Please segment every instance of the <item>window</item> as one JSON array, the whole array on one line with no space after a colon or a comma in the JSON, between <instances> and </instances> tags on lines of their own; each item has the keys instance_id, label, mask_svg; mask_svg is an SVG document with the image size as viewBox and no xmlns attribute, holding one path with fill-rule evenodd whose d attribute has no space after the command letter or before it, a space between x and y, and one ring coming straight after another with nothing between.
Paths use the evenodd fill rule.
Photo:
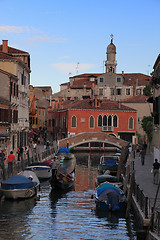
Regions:
<instances>
[{"instance_id":1,"label":"window","mask_svg":"<svg viewBox=\"0 0 160 240\"><path fill-rule=\"evenodd\" d=\"M98 117L98 127L102 127L102 116L100 114Z\"/></svg>"},{"instance_id":2,"label":"window","mask_svg":"<svg viewBox=\"0 0 160 240\"><path fill-rule=\"evenodd\" d=\"M102 83L103 82L103 78L100 78L100 82Z\"/></svg>"},{"instance_id":3,"label":"window","mask_svg":"<svg viewBox=\"0 0 160 240\"><path fill-rule=\"evenodd\" d=\"M103 117L103 126L107 126L107 116L105 114Z\"/></svg>"},{"instance_id":4,"label":"window","mask_svg":"<svg viewBox=\"0 0 160 240\"><path fill-rule=\"evenodd\" d=\"M117 115L114 115L113 120L113 125L114 127L118 127L118 120Z\"/></svg>"},{"instance_id":5,"label":"window","mask_svg":"<svg viewBox=\"0 0 160 240\"><path fill-rule=\"evenodd\" d=\"M112 87L111 91L111 95L114 95L114 89Z\"/></svg>"},{"instance_id":6,"label":"window","mask_svg":"<svg viewBox=\"0 0 160 240\"><path fill-rule=\"evenodd\" d=\"M109 115L108 120L108 126L112 126L112 119L111 115Z\"/></svg>"},{"instance_id":7,"label":"window","mask_svg":"<svg viewBox=\"0 0 160 240\"><path fill-rule=\"evenodd\" d=\"M123 89L116 89L117 94L115 95L121 95L121 90Z\"/></svg>"},{"instance_id":8,"label":"window","mask_svg":"<svg viewBox=\"0 0 160 240\"><path fill-rule=\"evenodd\" d=\"M39 110L39 115L40 117L41 113Z\"/></svg>"},{"instance_id":9,"label":"window","mask_svg":"<svg viewBox=\"0 0 160 240\"><path fill-rule=\"evenodd\" d=\"M99 91L99 95L103 95L103 88L100 88Z\"/></svg>"},{"instance_id":10,"label":"window","mask_svg":"<svg viewBox=\"0 0 160 240\"><path fill-rule=\"evenodd\" d=\"M141 95L142 93L142 89L137 89L136 91L136 95Z\"/></svg>"},{"instance_id":11,"label":"window","mask_svg":"<svg viewBox=\"0 0 160 240\"><path fill-rule=\"evenodd\" d=\"M117 78L117 82L121 82L121 78Z\"/></svg>"},{"instance_id":12,"label":"window","mask_svg":"<svg viewBox=\"0 0 160 240\"><path fill-rule=\"evenodd\" d=\"M77 121L76 116L72 116L71 121L71 126L72 128L76 128L77 126L75 125L77 125L76 121L76 119Z\"/></svg>"},{"instance_id":13,"label":"window","mask_svg":"<svg viewBox=\"0 0 160 240\"><path fill-rule=\"evenodd\" d=\"M89 128L94 128L94 117L92 115L89 120Z\"/></svg>"},{"instance_id":14,"label":"window","mask_svg":"<svg viewBox=\"0 0 160 240\"><path fill-rule=\"evenodd\" d=\"M134 125L133 122L134 124L134 120L133 117L130 117L129 120L129 129L133 129L133 125Z\"/></svg>"},{"instance_id":15,"label":"window","mask_svg":"<svg viewBox=\"0 0 160 240\"><path fill-rule=\"evenodd\" d=\"M130 95L130 88L126 88L126 95Z\"/></svg>"}]
</instances>

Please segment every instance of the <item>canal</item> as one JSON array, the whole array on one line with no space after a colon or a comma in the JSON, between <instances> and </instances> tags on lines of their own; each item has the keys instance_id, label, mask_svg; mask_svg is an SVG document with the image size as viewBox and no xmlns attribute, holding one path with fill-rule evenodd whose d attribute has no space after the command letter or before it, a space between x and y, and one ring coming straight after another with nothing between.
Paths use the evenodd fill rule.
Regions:
<instances>
[{"instance_id":1,"label":"canal","mask_svg":"<svg viewBox=\"0 0 160 240\"><path fill-rule=\"evenodd\" d=\"M12 201L6 200L0 203L0 239L22 240L25 239L40 240L45 239L68 240L72 239L79 240L90 239L111 240L131 240L136 239L136 232L132 213L131 212L130 217L127 221L124 216L120 215L102 213L100 214L95 211L95 204L91 196L94 192L95 187L94 185L100 154L94 153L76 153L76 179L74 189L67 192L53 192L49 183L50 182L41 182L41 189L39 193L41 199L35 200L34 198L20 201Z\"/></svg>"}]
</instances>

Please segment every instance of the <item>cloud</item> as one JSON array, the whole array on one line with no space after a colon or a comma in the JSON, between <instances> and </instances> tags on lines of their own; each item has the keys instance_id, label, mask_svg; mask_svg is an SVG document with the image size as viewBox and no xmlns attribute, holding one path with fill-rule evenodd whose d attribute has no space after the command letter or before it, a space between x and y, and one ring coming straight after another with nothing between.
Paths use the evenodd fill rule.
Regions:
<instances>
[{"instance_id":1,"label":"cloud","mask_svg":"<svg viewBox=\"0 0 160 240\"><path fill-rule=\"evenodd\" d=\"M28 27L16 26L0 26L0 32L11 33L20 33L24 32L33 31L33 28L32 27Z\"/></svg>"},{"instance_id":2,"label":"cloud","mask_svg":"<svg viewBox=\"0 0 160 240\"><path fill-rule=\"evenodd\" d=\"M61 43L67 41L67 39L65 38L56 38L52 37L54 38L46 36L36 35L38 36L34 36L31 38L23 40L26 42L48 42Z\"/></svg>"},{"instance_id":3,"label":"cloud","mask_svg":"<svg viewBox=\"0 0 160 240\"><path fill-rule=\"evenodd\" d=\"M69 62L71 63L66 63L62 62L64 63L56 63L52 64L52 67L55 68L61 72L65 73L69 74L67 73L73 73L74 75L74 72L78 71L82 71L89 70L95 68L95 65L91 64L79 63L75 63Z\"/></svg>"}]
</instances>

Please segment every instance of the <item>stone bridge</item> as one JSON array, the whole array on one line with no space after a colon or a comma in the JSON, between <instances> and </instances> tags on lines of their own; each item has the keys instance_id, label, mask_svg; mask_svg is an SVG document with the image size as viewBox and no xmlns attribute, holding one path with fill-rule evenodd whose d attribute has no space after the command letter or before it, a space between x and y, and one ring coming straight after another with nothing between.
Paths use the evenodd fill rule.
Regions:
<instances>
[{"instance_id":1,"label":"stone bridge","mask_svg":"<svg viewBox=\"0 0 160 240\"><path fill-rule=\"evenodd\" d=\"M69 149L71 149L81 145L81 144L95 142L110 144L111 146L116 147L120 149L125 148L127 147L129 143L128 142L121 139L117 138L114 136L109 135L105 133L79 133L78 135L72 136L68 138L62 139L58 141L58 147L61 148L66 148L68 143L69 147Z\"/></svg>"}]
</instances>

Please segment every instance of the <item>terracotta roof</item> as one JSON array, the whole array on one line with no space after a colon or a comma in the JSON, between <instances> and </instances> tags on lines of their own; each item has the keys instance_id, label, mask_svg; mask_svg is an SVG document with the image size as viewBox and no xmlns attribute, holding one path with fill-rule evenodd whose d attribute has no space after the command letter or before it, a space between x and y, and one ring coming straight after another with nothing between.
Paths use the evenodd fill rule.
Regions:
<instances>
[{"instance_id":1,"label":"terracotta roof","mask_svg":"<svg viewBox=\"0 0 160 240\"><path fill-rule=\"evenodd\" d=\"M86 78L91 77L97 77L103 74L104 73L83 73L85 74L76 75L72 77L69 78L77 78L75 77L79 78L80 77L84 78L88 77Z\"/></svg>"},{"instance_id":2,"label":"terracotta roof","mask_svg":"<svg viewBox=\"0 0 160 240\"><path fill-rule=\"evenodd\" d=\"M7 53L1 52L0 53L0 59L5 59L9 60L7 59L11 60L15 60L15 58Z\"/></svg>"},{"instance_id":3,"label":"terracotta roof","mask_svg":"<svg viewBox=\"0 0 160 240\"><path fill-rule=\"evenodd\" d=\"M101 102L100 107L94 107L92 105L92 101L94 100L88 99L83 99L85 100L80 100L70 101L66 102L65 100L63 103L63 109L81 109L96 110L100 110L98 109L105 110L110 110L127 111L136 111L136 110L127 106L125 106L116 101L112 101L104 99L105 100L101 100Z\"/></svg>"},{"instance_id":4,"label":"terracotta roof","mask_svg":"<svg viewBox=\"0 0 160 240\"><path fill-rule=\"evenodd\" d=\"M136 95L138 96L133 96L126 99L123 99L119 101L122 103L143 103L147 102L147 98L149 98L144 95Z\"/></svg>"},{"instance_id":5,"label":"terracotta roof","mask_svg":"<svg viewBox=\"0 0 160 240\"><path fill-rule=\"evenodd\" d=\"M80 79L73 81L73 84L69 86L71 87L69 88L84 88L84 85L87 85L85 86L91 88L92 84L93 83L88 80L90 79L82 78L84 79Z\"/></svg>"},{"instance_id":6,"label":"terracotta roof","mask_svg":"<svg viewBox=\"0 0 160 240\"><path fill-rule=\"evenodd\" d=\"M124 85L128 86L132 85L136 85L137 84L138 86L143 85L149 84L149 81L151 77L148 75L147 75L140 73L127 73L125 74L121 74L121 76L124 76Z\"/></svg>"},{"instance_id":7,"label":"terracotta roof","mask_svg":"<svg viewBox=\"0 0 160 240\"><path fill-rule=\"evenodd\" d=\"M8 53L11 54L25 54L29 55L29 53L18 49L14 48L8 46ZM2 51L2 43L0 46L0 51Z\"/></svg>"}]
</instances>

